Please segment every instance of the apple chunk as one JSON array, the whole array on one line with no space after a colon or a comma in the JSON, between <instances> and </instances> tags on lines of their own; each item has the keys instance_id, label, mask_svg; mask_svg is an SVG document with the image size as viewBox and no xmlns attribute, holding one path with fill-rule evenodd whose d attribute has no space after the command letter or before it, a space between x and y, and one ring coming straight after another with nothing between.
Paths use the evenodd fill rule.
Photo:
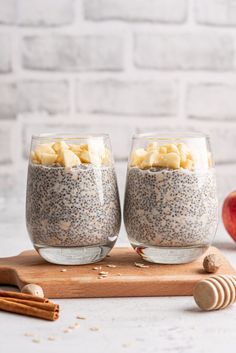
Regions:
<instances>
[{"instance_id":1,"label":"apple chunk","mask_svg":"<svg viewBox=\"0 0 236 353\"><path fill-rule=\"evenodd\" d=\"M57 155L56 154L42 153L41 154L41 162L42 164L47 166L50 165L54 164L55 163L57 159Z\"/></svg>"},{"instance_id":2,"label":"apple chunk","mask_svg":"<svg viewBox=\"0 0 236 353\"><path fill-rule=\"evenodd\" d=\"M69 147L64 141L60 141L55 143L52 145L52 147L56 153L58 153L62 150L67 149L69 149Z\"/></svg>"},{"instance_id":3,"label":"apple chunk","mask_svg":"<svg viewBox=\"0 0 236 353\"><path fill-rule=\"evenodd\" d=\"M35 150L35 155L38 161L39 160L42 164L42 154L49 154L56 155L55 151L53 149L50 144L40 144L40 146L39 144Z\"/></svg>"},{"instance_id":4,"label":"apple chunk","mask_svg":"<svg viewBox=\"0 0 236 353\"><path fill-rule=\"evenodd\" d=\"M80 164L81 164L80 158L73 152L69 150L66 149L61 151L61 156L63 161L63 165L67 168L71 168Z\"/></svg>"}]
</instances>

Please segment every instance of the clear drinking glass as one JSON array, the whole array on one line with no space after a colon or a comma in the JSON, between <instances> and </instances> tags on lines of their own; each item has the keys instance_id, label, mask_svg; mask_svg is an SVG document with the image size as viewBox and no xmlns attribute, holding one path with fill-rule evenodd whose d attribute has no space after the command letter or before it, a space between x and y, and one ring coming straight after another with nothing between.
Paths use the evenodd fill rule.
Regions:
<instances>
[{"instance_id":1,"label":"clear drinking glass","mask_svg":"<svg viewBox=\"0 0 236 353\"><path fill-rule=\"evenodd\" d=\"M111 151L109 136L95 134L80 136L69 134L44 134L32 137L31 150L28 171L26 206L26 221L28 232L35 248L44 259L52 263L70 265L91 263L99 261L107 255L114 245L118 235L121 221L120 206L115 169Z\"/></svg>"},{"instance_id":2,"label":"clear drinking glass","mask_svg":"<svg viewBox=\"0 0 236 353\"><path fill-rule=\"evenodd\" d=\"M140 256L149 262L174 264L191 262L204 253L211 243L216 232L218 220L218 207L215 172L210 145L209 138L201 133L169 133L161 133L140 134L133 137L131 153L128 164L124 211L124 220L130 243Z\"/></svg>"}]
</instances>

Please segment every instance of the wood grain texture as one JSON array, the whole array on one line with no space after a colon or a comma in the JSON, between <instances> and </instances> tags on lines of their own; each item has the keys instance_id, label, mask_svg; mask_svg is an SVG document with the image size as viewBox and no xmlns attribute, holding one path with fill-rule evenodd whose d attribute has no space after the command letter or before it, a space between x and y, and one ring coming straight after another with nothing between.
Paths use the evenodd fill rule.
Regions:
<instances>
[{"instance_id":1,"label":"wood grain texture","mask_svg":"<svg viewBox=\"0 0 236 353\"><path fill-rule=\"evenodd\" d=\"M43 288L45 296L51 298L108 297L127 297L150 296L173 296L192 295L193 288L197 281L210 276L204 272L202 266L203 257L210 253L214 253L221 257L223 264L217 274L236 274L236 272L218 249L212 247L199 259L189 264L177 265L162 265L149 263L145 262L148 268L139 268L134 265L135 262L144 263L144 261L130 248L117 248L112 249L109 257L98 263L89 265L73 266L62 266L50 264L45 261L38 255L36 251L26 251L15 257L4 258L0 259L0 284L16 285L20 290L25 284L34 283L39 285ZM99 279L98 273L101 271L109 272L107 278ZM106 266L110 264L116 265L115 269ZM102 266L101 270L94 270L92 268ZM60 271L65 268L65 272Z\"/></svg>"}]
</instances>

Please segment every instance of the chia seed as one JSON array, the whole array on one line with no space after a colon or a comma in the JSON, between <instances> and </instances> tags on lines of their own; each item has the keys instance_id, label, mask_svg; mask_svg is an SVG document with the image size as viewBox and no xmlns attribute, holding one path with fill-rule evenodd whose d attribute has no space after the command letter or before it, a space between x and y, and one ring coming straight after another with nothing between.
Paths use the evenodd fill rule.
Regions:
<instances>
[{"instance_id":1,"label":"chia seed","mask_svg":"<svg viewBox=\"0 0 236 353\"><path fill-rule=\"evenodd\" d=\"M168 247L179 247L205 245L209 245L215 234L217 226L218 212L218 207L216 187L216 182L214 169L210 169L206 172L191 171L182 169L176 170L159 168L150 170L142 170L136 167L130 167L127 173L127 181L124 212L124 219L127 232L130 240L132 244L137 244Z\"/></svg>"},{"instance_id":2,"label":"chia seed","mask_svg":"<svg viewBox=\"0 0 236 353\"><path fill-rule=\"evenodd\" d=\"M119 232L121 220L119 198L115 171L112 166L101 166L97 167L91 164L83 165L67 170L61 167L51 166L49 167L30 163L28 171L27 191L26 214L27 228L32 240L34 244L60 247L75 247L97 245L106 245L110 237L113 242Z\"/></svg>"}]
</instances>

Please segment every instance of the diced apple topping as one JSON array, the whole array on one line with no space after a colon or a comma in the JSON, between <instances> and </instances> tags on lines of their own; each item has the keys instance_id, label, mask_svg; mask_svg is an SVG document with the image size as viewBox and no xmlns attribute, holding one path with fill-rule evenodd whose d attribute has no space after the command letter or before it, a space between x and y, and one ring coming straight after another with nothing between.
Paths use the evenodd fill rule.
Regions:
<instances>
[{"instance_id":1,"label":"diced apple topping","mask_svg":"<svg viewBox=\"0 0 236 353\"><path fill-rule=\"evenodd\" d=\"M144 159L141 164L141 168L143 169L147 169L153 166L154 166L154 164L156 165L158 157L158 152L156 151L150 151L152 152L147 152Z\"/></svg>"},{"instance_id":2,"label":"diced apple topping","mask_svg":"<svg viewBox=\"0 0 236 353\"><path fill-rule=\"evenodd\" d=\"M31 156L31 161L35 164L40 164L40 162L39 162L35 153L35 151L31 151L30 158Z\"/></svg>"},{"instance_id":3,"label":"diced apple topping","mask_svg":"<svg viewBox=\"0 0 236 353\"><path fill-rule=\"evenodd\" d=\"M180 166L182 168L191 170L192 168L193 170L194 162L192 160L188 159L184 160L186 161L181 161Z\"/></svg>"},{"instance_id":4,"label":"diced apple topping","mask_svg":"<svg viewBox=\"0 0 236 353\"><path fill-rule=\"evenodd\" d=\"M55 143L52 145L52 147L56 153L58 153L62 150L67 149L69 149L69 147L64 141L60 141Z\"/></svg>"},{"instance_id":5,"label":"diced apple topping","mask_svg":"<svg viewBox=\"0 0 236 353\"><path fill-rule=\"evenodd\" d=\"M71 144L70 146L69 144L69 149L74 152L74 153L79 154L84 151L88 151L88 145L86 144L81 144L77 145L75 144Z\"/></svg>"},{"instance_id":6,"label":"diced apple topping","mask_svg":"<svg viewBox=\"0 0 236 353\"><path fill-rule=\"evenodd\" d=\"M55 163L57 159L57 155L56 154L42 153L41 154L41 163L44 165L51 165Z\"/></svg>"},{"instance_id":7,"label":"diced apple topping","mask_svg":"<svg viewBox=\"0 0 236 353\"><path fill-rule=\"evenodd\" d=\"M167 151L167 153L169 153L173 152L177 154L179 153L179 151L176 145L174 144L171 144L163 146L166 147Z\"/></svg>"},{"instance_id":8,"label":"diced apple topping","mask_svg":"<svg viewBox=\"0 0 236 353\"><path fill-rule=\"evenodd\" d=\"M212 156L211 152L208 152L208 164L209 168L213 167L213 163Z\"/></svg>"},{"instance_id":9,"label":"diced apple topping","mask_svg":"<svg viewBox=\"0 0 236 353\"><path fill-rule=\"evenodd\" d=\"M143 161L147 153L145 150L146 149L141 148L140 149L136 149L132 154L131 159L131 166L140 165Z\"/></svg>"},{"instance_id":10,"label":"diced apple topping","mask_svg":"<svg viewBox=\"0 0 236 353\"><path fill-rule=\"evenodd\" d=\"M42 144L38 146L37 147L34 152L35 152L36 159L40 162L42 163L42 154L47 153L45 154L50 154L54 155L56 154L54 150L51 146L50 144Z\"/></svg>"},{"instance_id":11,"label":"diced apple topping","mask_svg":"<svg viewBox=\"0 0 236 353\"><path fill-rule=\"evenodd\" d=\"M158 143L156 142L152 142L154 143L149 143L146 148L146 149L148 152L158 150Z\"/></svg>"},{"instance_id":12,"label":"diced apple topping","mask_svg":"<svg viewBox=\"0 0 236 353\"><path fill-rule=\"evenodd\" d=\"M67 168L71 168L80 164L81 164L81 162L79 158L76 154L69 150L65 149L60 151L62 152L61 153L63 161L63 166Z\"/></svg>"},{"instance_id":13,"label":"diced apple topping","mask_svg":"<svg viewBox=\"0 0 236 353\"><path fill-rule=\"evenodd\" d=\"M84 163L91 163L91 153L90 153L87 151L82 151L80 154L81 161Z\"/></svg>"},{"instance_id":14,"label":"diced apple topping","mask_svg":"<svg viewBox=\"0 0 236 353\"><path fill-rule=\"evenodd\" d=\"M68 144L63 141L59 141L46 144L41 144L37 146L35 150L31 152L31 159L32 163L37 164L41 164L46 166L55 165L67 168L71 168L77 166L82 163L100 165L109 165L111 162L111 154L109 150L105 147L102 141L98 143L93 141L88 144Z\"/></svg>"},{"instance_id":15,"label":"diced apple topping","mask_svg":"<svg viewBox=\"0 0 236 353\"><path fill-rule=\"evenodd\" d=\"M158 161L157 166L169 168L173 169L177 169L180 168L180 157L177 153L173 152L168 152L170 153L159 155L158 157Z\"/></svg>"},{"instance_id":16,"label":"diced apple topping","mask_svg":"<svg viewBox=\"0 0 236 353\"><path fill-rule=\"evenodd\" d=\"M192 170L194 167L194 158L193 154L189 148L184 143L174 144L175 143L160 145L159 146L157 142L153 142L148 144L146 148L139 148L133 151L130 162L131 166L135 166L144 169L148 169L154 167L160 167L174 169L180 169L180 168Z\"/></svg>"},{"instance_id":17,"label":"diced apple topping","mask_svg":"<svg viewBox=\"0 0 236 353\"><path fill-rule=\"evenodd\" d=\"M167 153L167 147L165 146L161 146L159 150L159 152L163 154Z\"/></svg>"},{"instance_id":18,"label":"diced apple topping","mask_svg":"<svg viewBox=\"0 0 236 353\"><path fill-rule=\"evenodd\" d=\"M102 164L106 165L110 165L109 164L111 161L111 153L106 147L104 153L101 158Z\"/></svg>"}]
</instances>

